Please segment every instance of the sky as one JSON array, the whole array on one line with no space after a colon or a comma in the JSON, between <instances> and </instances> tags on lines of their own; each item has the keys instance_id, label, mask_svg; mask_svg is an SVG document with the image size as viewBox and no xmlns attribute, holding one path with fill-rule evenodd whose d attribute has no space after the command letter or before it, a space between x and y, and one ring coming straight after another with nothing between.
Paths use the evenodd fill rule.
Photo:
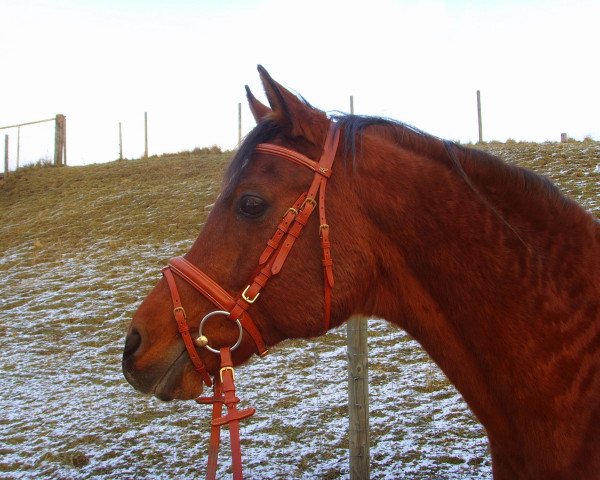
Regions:
<instances>
[{"instance_id":1,"label":"sky","mask_svg":"<svg viewBox=\"0 0 600 480\"><path fill-rule=\"evenodd\" d=\"M478 140L476 90L481 91L484 140L558 141L562 132L577 140L589 136L600 141L600 27L600 1L514 0L368 0L254 0L0 0L0 127L53 117L59 113L67 116L67 162L76 165L116 160L119 154L118 125L122 124L124 157L139 157L144 152L144 111L148 116L149 154L175 152L216 144L228 150L238 143L238 103L242 103L242 128L244 135L255 125L245 100L244 84L265 101L255 65L262 64L276 80L326 112L349 112L349 97L353 95L355 113L395 118L443 138L465 142ZM53 123L20 128L20 164L53 155ZM11 170L15 166L17 131L0 129L0 135L9 134Z\"/></svg>"}]
</instances>

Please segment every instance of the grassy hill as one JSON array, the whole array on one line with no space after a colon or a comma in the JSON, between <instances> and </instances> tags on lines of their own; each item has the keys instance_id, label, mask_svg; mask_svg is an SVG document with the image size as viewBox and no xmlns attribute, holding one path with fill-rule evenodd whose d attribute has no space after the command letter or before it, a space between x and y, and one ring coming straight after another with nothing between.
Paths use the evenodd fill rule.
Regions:
<instances>
[{"instance_id":1,"label":"grassy hill","mask_svg":"<svg viewBox=\"0 0 600 480\"><path fill-rule=\"evenodd\" d=\"M112 249L124 245L173 242L196 237L210 205L218 192L223 171L231 155L227 153L215 154L183 153L136 160L126 160L80 167L54 168L25 168L12 175L0 185L0 256L25 250L35 259L51 259L59 255L92 247Z\"/></svg>"},{"instance_id":2,"label":"grassy hill","mask_svg":"<svg viewBox=\"0 0 600 480\"><path fill-rule=\"evenodd\" d=\"M107 248L125 245L171 242L194 239L220 187L220 180L231 153L209 154L186 152L139 160L127 160L81 167L55 168L24 168L0 183L0 256L25 250L39 260L94 246ZM589 210L600 216L600 142L582 142L537 144L527 143L490 143L477 146L509 161L546 175L566 193Z\"/></svg>"}]
</instances>

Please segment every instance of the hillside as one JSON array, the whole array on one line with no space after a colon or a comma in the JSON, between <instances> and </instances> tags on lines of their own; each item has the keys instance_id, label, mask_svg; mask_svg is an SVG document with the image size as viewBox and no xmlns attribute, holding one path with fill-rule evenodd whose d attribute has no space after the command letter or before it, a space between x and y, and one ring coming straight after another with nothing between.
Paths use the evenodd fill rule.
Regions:
<instances>
[{"instance_id":1,"label":"hillside","mask_svg":"<svg viewBox=\"0 0 600 480\"><path fill-rule=\"evenodd\" d=\"M44 251L44 258L89 246L131 245L156 242L175 242L194 238L220 187L220 179L231 153L214 154L182 153L150 158L146 160L127 160L81 167L56 168L29 168L21 170L0 184L0 255L25 250L35 254ZM541 144L521 143L489 143L478 146L506 160L546 175L566 193L598 216L600 212L600 145L597 141Z\"/></svg>"},{"instance_id":2,"label":"hillside","mask_svg":"<svg viewBox=\"0 0 600 480\"><path fill-rule=\"evenodd\" d=\"M133 312L160 276L160 269L170 257L189 250L220 188L220 179L231 154L184 153L80 167L23 169L0 183L0 407L0 475L9 478L186 478L202 476L208 437L209 409L185 402L164 403L139 395L123 379L120 363L125 333ZM241 408L257 407L257 414L241 428L246 473L252 478L348 478L347 395L345 329L341 327L316 341L287 341L267 356L235 371ZM371 462L371 479L491 478L491 464L484 431L457 392L419 346L404 333L381 320L370 319L369 324L369 366ZM553 144L490 143L479 147L549 176L563 190L600 218L600 146L599 142ZM224 455L217 477L226 479L228 462ZM274 371L279 377L276 387L273 382Z\"/></svg>"},{"instance_id":3,"label":"hillside","mask_svg":"<svg viewBox=\"0 0 600 480\"><path fill-rule=\"evenodd\" d=\"M0 256L19 251L32 253L35 258L52 258L57 255L90 247L104 248L159 242L174 242L195 237L206 214L205 207L211 204L219 189L221 176L230 154L202 154L187 152L182 154L165 155L148 159L126 160L80 167L56 168L26 168L10 176L0 187Z\"/></svg>"}]
</instances>

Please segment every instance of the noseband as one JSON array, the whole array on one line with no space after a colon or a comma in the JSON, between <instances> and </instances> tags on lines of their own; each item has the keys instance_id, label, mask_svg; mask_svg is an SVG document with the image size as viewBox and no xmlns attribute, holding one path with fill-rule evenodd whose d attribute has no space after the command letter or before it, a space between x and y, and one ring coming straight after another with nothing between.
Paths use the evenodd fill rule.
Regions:
<instances>
[{"instance_id":1,"label":"noseband","mask_svg":"<svg viewBox=\"0 0 600 480\"><path fill-rule=\"evenodd\" d=\"M254 408L238 411L235 406L238 401L233 384L233 365L230 354L241 342L244 330L254 341L259 356L264 357L268 352L263 337L247 310L258 298L269 279L280 272L295 242L318 203L320 224L319 231L323 256L324 286L324 312L323 333L327 332L330 326L331 294L334 283L328 226L325 209L325 196L326 184L332 173L332 167L339 141L340 130L331 122L319 162L315 161L293 150L277 145L265 143L257 145L255 152L279 157L310 169L315 173L308 189L300 195L294 204L287 210L261 255L255 273L241 293L234 298L215 281L183 257L174 257L162 271L169 288L174 308L173 313L192 364L207 386L213 385L211 378L195 347L206 347L209 351L221 354L221 369L219 375L214 378L214 397L196 399L200 403L213 403L213 417L207 478L214 478L219 440L218 430L222 424L229 424L232 445L234 478L241 478L241 456L239 452L239 420L253 414ZM214 304L219 309L206 315L200 323L198 339L192 340L187 319L175 281L176 274ZM216 349L202 333L205 322L210 318L220 314L237 324L240 336L233 346ZM228 414L221 418L221 408L223 404L227 405ZM238 433L234 440L234 431Z\"/></svg>"}]
</instances>

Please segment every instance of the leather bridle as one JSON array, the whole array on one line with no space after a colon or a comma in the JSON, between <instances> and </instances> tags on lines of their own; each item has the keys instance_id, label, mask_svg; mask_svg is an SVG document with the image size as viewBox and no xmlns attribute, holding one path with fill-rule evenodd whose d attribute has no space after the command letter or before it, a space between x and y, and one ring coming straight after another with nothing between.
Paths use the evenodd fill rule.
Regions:
<instances>
[{"instance_id":1,"label":"leather bridle","mask_svg":"<svg viewBox=\"0 0 600 480\"><path fill-rule=\"evenodd\" d=\"M319 233L323 255L324 287L324 311L323 334L329 330L331 313L331 296L334 283L328 224L325 209L325 194L327 182L330 177L339 141L340 129L332 122L329 129L319 161L315 161L295 151L275 144L261 143L255 148L255 152L276 156L308 168L314 172L314 177L309 187L286 212L259 258L258 266L252 278L240 294L234 298L215 281L183 257L174 257L162 271L169 288L174 308L173 313L192 364L206 385L214 388L213 397L196 399L200 403L213 403L213 416L209 454L207 478L215 478L220 426L228 423L231 437L234 479L242 478L239 438L239 420L253 414L255 409L237 410L236 405L238 401L233 383L233 366L230 353L240 344L244 330L253 339L259 356L264 357L268 351L262 335L247 310L257 299L269 280L280 272L292 248L317 205L319 210ZM198 338L193 340L175 280L176 274L209 300L219 309L208 314L200 322ZM201 333L206 320L221 314L238 325L240 334L234 346L217 349L209 345L209 340ZM195 347L204 347L221 355L221 368L218 376L212 380ZM227 405L228 411L226 417L221 417L222 404Z\"/></svg>"}]
</instances>

